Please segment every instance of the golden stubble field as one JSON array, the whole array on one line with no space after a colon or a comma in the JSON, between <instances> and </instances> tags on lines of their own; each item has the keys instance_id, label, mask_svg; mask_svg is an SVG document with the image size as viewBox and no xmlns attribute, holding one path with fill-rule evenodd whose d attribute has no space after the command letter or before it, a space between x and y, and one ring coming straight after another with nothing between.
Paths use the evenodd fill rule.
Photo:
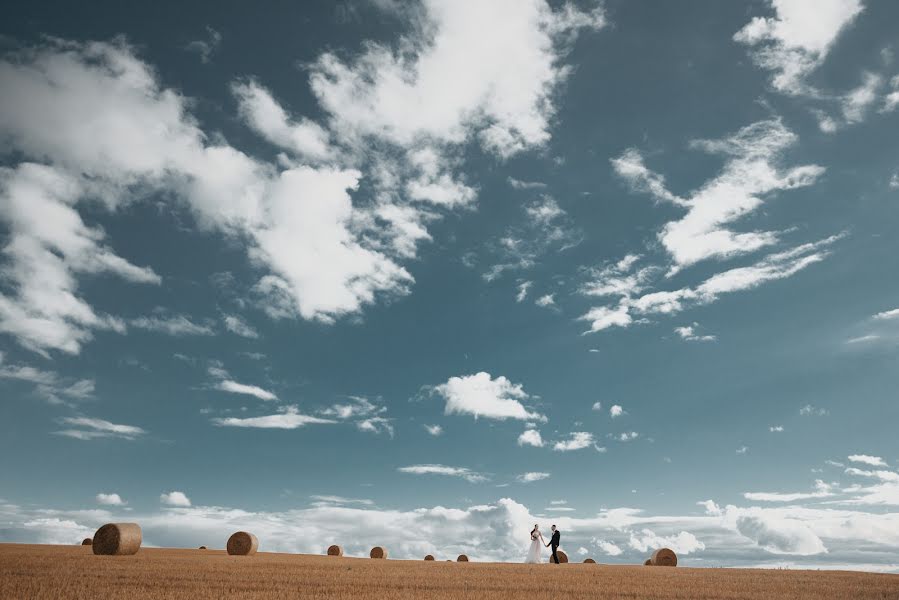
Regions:
<instances>
[{"instance_id":1,"label":"golden stubble field","mask_svg":"<svg viewBox=\"0 0 899 600\"><path fill-rule=\"evenodd\" d=\"M896 600L899 596L899 576L839 571L803 571L732 569L703 569L572 564L564 565L539 565L379 560L265 553L249 557L231 557L221 550L143 549L135 556L93 556L90 547L0 544L0 599L83 599L150 600L239 598L249 600L268 600L302 598L370 600L388 600L414 598L491 600L524 599L629 599L762 600L793 599L826 600L867 599Z\"/></svg>"}]
</instances>

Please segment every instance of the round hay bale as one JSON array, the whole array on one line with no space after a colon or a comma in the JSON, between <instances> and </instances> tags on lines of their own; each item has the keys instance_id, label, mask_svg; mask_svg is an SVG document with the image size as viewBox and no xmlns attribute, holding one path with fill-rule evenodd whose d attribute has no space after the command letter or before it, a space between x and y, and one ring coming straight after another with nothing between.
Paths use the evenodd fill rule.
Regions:
<instances>
[{"instance_id":1,"label":"round hay bale","mask_svg":"<svg viewBox=\"0 0 899 600\"><path fill-rule=\"evenodd\" d=\"M327 556L333 556L342 557L344 553L343 548L340 546L335 544L328 547L327 552Z\"/></svg>"},{"instance_id":2,"label":"round hay bale","mask_svg":"<svg viewBox=\"0 0 899 600\"><path fill-rule=\"evenodd\" d=\"M645 565L643 566L652 566L652 561L651 559L647 559L643 564Z\"/></svg>"},{"instance_id":3,"label":"round hay bale","mask_svg":"<svg viewBox=\"0 0 899 600\"><path fill-rule=\"evenodd\" d=\"M205 550L208 548L205 545L203 546L201 546L197 549L201 550Z\"/></svg>"},{"instance_id":4,"label":"round hay bale","mask_svg":"<svg viewBox=\"0 0 899 600\"><path fill-rule=\"evenodd\" d=\"M425 562L426 561L435 561L435 557L433 555L429 554L424 557Z\"/></svg>"},{"instance_id":5,"label":"round hay bale","mask_svg":"<svg viewBox=\"0 0 899 600\"><path fill-rule=\"evenodd\" d=\"M556 553L559 559L559 564L565 564L569 562L569 558L565 552L558 549ZM549 557L549 562L553 564L552 553Z\"/></svg>"},{"instance_id":6,"label":"round hay bale","mask_svg":"<svg viewBox=\"0 0 899 600\"><path fill-rule=\"evenodd\" d=\"M664 566L677 567L677 556L671 549L665 548L661 548L655 551L654 551L651 557L651 564L654 566Z\"/></svg>"},{"instance_id":7,"label":"round hay bale","mask_svg":"<svg viewBox=\"0 0 899 600\"><path fill-rule=\"evenodd\" d=\"M457 562L469 562L469 560L468 556L464 554L460 554L457 558Z\"/></svg>"},{"instance_id":8,"label":"round hay bale","mask_svg":"<svg viewBox=\"0 0 899 600\"><path fill-rule=\"evenodd\" d=\"M376 546L371 549L370 554L370 558L375 559L387 559L387 551L384 547Z\"/></svg>"},{"instance_id":9,"label":"round hay bale","mask_svg":"<svg viewBox=\"0 0 899 600\"><path fill-rule=\"evenodd\" d=\"M84 538L81 543L82 546L91 546L92 544L92 539L90 538Z\"/></svg>"},{"instance_id":10,"label":"round hay bale","mask_svg":"<svg viewBox=\"0 0 899 600\"><path fill-rule=\"evenodd\" d=\"M246 556L253 555L258 551L258 538L253 534L242 531L238 531L230 536L226 546L227 554L232 555Z\"/></svg>"},{"instance_id":11,"label":"round hay bale","mask_svg":"<svg viewBox=\"0 0 899 600\"><path fill-rule=\"evenodd\" d=\"M583 562L585 564L596 564L596 562L594 559L590 558L586 558Z\"/></svg>"},{"instance_id":12,"label":"round hay bale","mask_svg":"<svg viewBox=\"0 0 899 600\"><path fill-rule=\"evenodd\" d=\"M140 526L135 523L109 523L100 527L95 533L91 544L94 555L133 555L139 551L142 541L142 532Z\"/></svg>"}]
</instances>

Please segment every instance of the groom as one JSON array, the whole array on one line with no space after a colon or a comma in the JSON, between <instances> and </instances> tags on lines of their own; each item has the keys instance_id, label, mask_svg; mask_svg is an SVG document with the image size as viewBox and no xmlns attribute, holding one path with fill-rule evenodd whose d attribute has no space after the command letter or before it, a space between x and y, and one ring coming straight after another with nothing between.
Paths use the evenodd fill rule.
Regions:
<instances>
[{"instance_id":1,"label":"groom","mask_svg":"<svg viewBox=\"0 0 899 600\"><path fill-rule=\"evenodd\" d=\"M552 535L550 543L545 545L548 547L552 546L552 561L556 564L560 564L560 562L557 554L557 550L560 544L560 533L557 529L555 524L551 526Z\"/></svg>"}]
</instances>

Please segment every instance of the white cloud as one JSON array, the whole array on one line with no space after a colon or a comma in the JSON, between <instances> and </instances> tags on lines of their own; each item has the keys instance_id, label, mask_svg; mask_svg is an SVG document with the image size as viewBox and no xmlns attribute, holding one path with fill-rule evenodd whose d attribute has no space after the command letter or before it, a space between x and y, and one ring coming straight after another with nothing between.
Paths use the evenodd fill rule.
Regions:
<instances>
[{"instance_id":1,"label":"white cloud","mask_svg":"<svg viewBox=\"0 0 899 600\"><path fill-rule=\"evenodd\" d=\"M271 392L254 385L249 385L243 384L230 380L224 380L217 383L215 388L222 391L237 394L250 395L264 401L272 401L277 400L277 396Z\"/></svg>"},{"instance_id":2,"label":"white cloud","mask_svg":"<svg viewBox=\"0 0 899 600\"><path fill-rule=\"evenodd\" d=\"M749 514L736 516L736 529L740 534L753 541L760 547L773 554L812 555L828 552L822 541L807 524L797 520L772 517L762 514Z\"/></svg>"},{"instance_id":3,"label":"white cloud","mask_svg":"<svg viewBox=\"0 0 899 600\"><path fill-rule=\"evenodd\" d=\"M624 413L623 408L619 405L613 405L609 410L610 417L615 418L623 415Z\"/></svg>"},{"instance_id":4,"label":"white cloud","mask_svg":"<svg viewBox=\"0 0 899 600\"><path fill-rule=\"evenodd\" d=\"M631 532L628 544L633 549L643 553L649 552L659 548L666 547L671 549L677 554L685 556L705 549L705 544L699 540L691 533L682 531L675 535L669 536L661 536L649 529L643 529L639 532Z\"/></svg>"},{"instance_id":5,"label":"white cloud","mask_svg":"<svg viewBox=\"0 0 899 600\"><path fill-rule=\"evenodd\" d=\"M618 441L625 442L633 441L639 437L639 433L632 431L630 432L624 432L620 434L616 438Z\"/></svg>"},{"instance_id":6,"label":"white cloud","mask_svg":"<svg viewBox=\"0 0 899 600\"><path fill-rule=\"evenodd\" d=\"M582 13L571 9L554 13L543 0L484 2L474 6L425 0L411 32L393 48L371 42L351 65L342 61L335 55L327 52L312 65L311 86L323 107L332 115L332 126L344 140L361 142L365 137L376 137L406 148L423 138L456 145L476 136L487 150L505 157L529 147L543 145L549 138L548 124L554 112L551 93L566 77L569 70L558 64L563 54L562 38L584 28L600 29L604 23L602 12Z\"/></svg>"},{"instance_id":7,"label":"white cloud","mask_svg":"<svg viewBox=\"0 0 899 600\"><path fill-rule=\"evenodd\" d=\"M22 51L15 62L0 61L0 132L19 153L51 162L53 166L21 164L16 171L4 170L4 219L16 214L6 208L11 205L30 207L15 224L16 259L6 268L23 274L35 260L47 274L39 289L20 277L15 297L4 297L0 312L0 329L13 334L24 345L38 350L57 349L76 354L95 329L125 330L121 321L96 313L76 295L77 273L109 271L135 282L159 283L156 273L135 266L100 245L102 234L83 225L74 205L87 197L99 197L109 210L144 196L130 190L163 189L170 197L186 201L202 228L218 230L245 243L253 263L268 271L256 288L270 314L328 321L357 312L381 294L405 294L412 276L385 254L369 246L353 223L365 220L352 205L348 191L355 189L361 176L359 171L295 166L278 173L274 166L260 163L227 145L206 145L207 138L187 112L185 100L178 93L160 87L151 68L139 60L125 44L50 42L44 47ZM47 209L61 214L62 220L36 219ZM44 233L48 224L59 222L65 228ZM121 145L121 139L141 139L141 144ZM35 229L33 223L44 220L43 229ZM43 294L56 301L39 302Z\"/></svg>"},{"instance_id":8,"label":"white cloud","mask_svg":"<svg viewBox=\"0 0 899 600\"><path fill-rule=\"evenodd\" d=\"M242 418L231 417L223 418L213 418L212 422L218 426L249 428L276 429L286 429L290 430L299 428L309 424L331 424L337 421L301 414L297 406L287 406L280 409L280 413L256 417Z\"/></svg>"},{"instance_id":9,"label":"white cloud","mask_svg":"<svg viewBox=\"0 0 899 600\"><path fill-rule=\"evenodd\" d=\"M241 115L249 126L271 143L288 150L300 157L313 160L324 160L332 157L333 151L329 143L329 134L324 128L308 119L304 118L294 123L281 105L274 99L269 91L254 80L233 83L232 91L237 99Z\"/></svg>"},{"instance_id":10,"label":"white cloud","mask_svg":"<svg viewBox=\"0 0 899 600\"><path fill-rule=\"evenodd\" d=\"M0 380L4 379L22 381L34 384L36 393L52 404L70 404L71 400L84 400L92 397L96 387L94 379L83 379L74 381L61 377L55 372L42 370L28 365L11 364L4 363L4 355L0 352Z\"/></svg>"},{"instance_id":11,"label":"white cloud","mask_svg":"<svg viewBox=\"0 0 899 600\"><path fill-rule=\"evenodd\" d=\"M775 17L755 17L734 35L734 40L750 47L753 60L760 67L773 72L772 85L777 91L793 95L814 93L805 80L824 60L838 36L855 18L863 9L861 0L822 0L812 3L801 0L769 0L775 12Z\"/></svg>"},{"instance_id":12,"label":"white cloud","mask_svg":"<svg viewBox=\"0 0 899 600\"><path fill-rule=\"evenodd\" d=\"M597 412L602 410L602 402L598 401L592 404L591 410L596 411L598 411Z\"/></svg>"},{"instance_id":13,"label":"white cloud","mask_svg":"<svg viewBox=\"0 0 899 600\"><path fill-rule=\"evenodd\" d=\"M872 318L878 320L884 320L899 319L899 308L894 309L881 312L875 314Z\"/></svg>"},{"instance_id":14,"label":"white cloud","mask_svg":"<svg viewBox=\"0 0 899 600\"><path fill-rule=\"evenodd\" d=\"M96 500L99 504L113 506L121 506L126 504L122 499L119 494L115 493L98 493L96 496Z\"/></svg>"},{"instance_id":15,"label":"white cloud","mask_svg":"<svg viewBox=\"0 0 899 600\"><path fill-rule=\"evenodd\" d=\"M160 502L167 505L178 507L191 507L191 500L181 491L171 491L171 492L160 494Z\"/></svg>"},{"instance_id":16,"label":"white cloud","mask_svg":"<svg viewBox=\"0 0 899 600\"><path fill-rule=\"evenodd\" d=\"M553 446L553 450L564 452L580 450L594 445L594 437L592 433L588 432L573 432L569 434L569 439L557 441Z\"/></svg>"},{"instance_id":17,"label":"white cloud","mask_svg":"<svg viewBox=\"0 0 899 600\"><path fill-rule=\"evenodd\" d=\"M706 304L717 301L721 295L752 289L768 282L788 278L809 266L822 261L830 254L828 247L844 236L839 234L815 242L803 244L787 250L767 255L751 266L733 268L713 275L695 288L682 288L677 290L652 292L635 299L626 296L622 298L616 308L602 307L593 308L579 319L591 321L591 333L614 326L626 327L635 321L630 312L640 315L667 314L676 314L690 306Z\"/></svg>"},{"instance_id":18,"label":"white cloud","mask_svg":"<svg viewBox=\"0 0 899 600\"><path fill-rule=\"evenodd\" d=\"M895 570L895 548L899 543L899 515L890 512L794 506L756 507L719 506L713 501L707 501L705 514L649 514L632 507L611 508L581 519L561 513L552 519L562 529L565 547L598 547L626 565L642 561L657 544L679 549L682 565L777 566L787 556L795 568L847 568L873 570ZM307 508L266 512L226 506L167 507L158 511L129 513L128 518L141 523L146 544L167 547L193 547L217 539L224 540L237 529L254 531L263 551L322 554L330 543L341 543L349 556L366 556L373 545L385 545L396 558L420 560L427 553L449 557L464 553L478 561L522 561L525 549L521 535L542 519L511 498L470 506L441 506L404 509L382 508L360 503L345 505L325 499ZM107 510L65 511L48 508L25 508L0 502L0 518L4 523L4 540L14 542L72 544L91 534L99 525L117 518ZM612 547L599 544L600 540L621 549L617 555Z\"/></svg>"},{"instance_id":19,"label":"white cloud","mask_svg":"<svg viewBox=\"0 0 899 600\"><path fill-rule=\"evenodd\" d=\"M751 501L768 502L794 502L804 500L829 497L834 495L831 485L819 479L815 481L815 492L809 492L788 493L766 492L747 492L743 494L744 498Z\"/></svg>"},{"instance_id":20,"label":"white cloud","mask_svg":"<svg viewBox=\"0 0 899 600\"><path fill-rule=\"evenodd\" d=\"M503 376L493 379L489 373L481 372L473 375L452 377L445 383L433 387L433 391L443 397L446 401L445 414L469 414L476 418L481 417L500 420L508 419L546 421L544 416L526 409L522 402L532 398L523 389L522 385L513 383Z\"/></svg>"},{"instance_id":21,"label":"white cloud","mask_svg":"<svg viewBox=\"0 0 899 600\"><path fill-rule=\"evenodd\" d=\"M544 447L544 441L539 431L535 429L527 429L518 436L517 443L519 446L523 446Z\"/></svg>"},{"instance_id":22,"label":"white cloud","mask_svg":"<svg viewBox=\"0 0 899 600\"><path fill-rule=\"evenodd\" d=\"M695 328L698 327L698 323L693 323L693 325L687 326L677 327L673 330L680 338L686 341L696 341L701 342L716 341L718 336L712 335L701 335L697 333Z\"/></svg>"},{"instance_id":23,"label":"white cloud","mask_svg":"<svg viewBox=\"0 0 899 600\"><path fill-rule=\"evenodd\" d=\"M255 339L259 337L258 332L253 327L248 324L238 315L224 315L223 319L226 329L231 332L242 337Z\"/></svg>"},{"instance_id":24,"label":"white cloud","mask_svg":"<svg viewBox=\"0 0 899 600\"><path fill-rule=\"evenodd\" d=\"M547 294L540 297L535 300L535 305L542 307L549 307L555 305L554 294Z\"/></svg>"},{"instance_id":25,"label":"white cloud","mask_svg":"<svg viewBox=\"0 0 899 600\"><path fill-rule=\"evenodd\" d=\"M55 432L56 434L82 440L88 440L104 438L115 438L133 440L148 432L140 427L114 423L101 419L86 417L65 417L60 420L61 423L72 428Z\"/></svg>"},{"instance_id":26,"label":"white cloud","mask_svg":"<svg viewBox=\"0 0 899 600\"><path fill-rule=\"evenodd\" d=\"M749 449L746 445L737 448L736 453L740 455L743 455L747 453Z\"/></svg>"},{"instance_id":27,"label":"white cloud","mask_svg":"<svg viewBox=\"0 0 899 600\"><path fill-rule=\"evenodd\" d=\"M775 425L777 426L770 426L769 428L769 432L775 433L779 433L784 431L784 427L779 425Z\"/></svg>"},{"instance_id":28,"label":"white cloud","mask_svg":"<svg viewBox=\"0 0 899 600\"><path fill-rule=\"evenodd\" d=\"M463 467L454 467L437 464L417 464L398 468L398 472L417 475L438 475L454 477L458 477L470 482L475 483L486 481L488 478L484 475Z\"/></svg>"},{"instance_id":29,"label":"white cloud","mask_svg":"<svg viewBox=\"0 0 899 600\"><path fill-rule=\"evenodd\" d=\"M889 112L899 107L899 75L896 75L891 79L890 84L891 91L885 96L883 105L880 112ZM899 186L899 182L894 186L890 185L893 187Z\"/></svg>"},{"instance_id":30,"label":"white cloud","mask_svg":"<svg viewBox=\"0 0 899 600\"><path fill-rule=\"evenodd\" d=\"M523 483L527 483L539 481L546 479L550 477L550 473L540 472L527 472L521 474L517 476L517 480Z\"/></svg>"},{"instance_id":31,"label":"white cloud","mask_svg":"<svg viewBox=\"0 0 899 600\"><path fill-rule=\"evenodd\" d=\"M596 539L594 538L593 542L596 547L603 553L609 556L618 556L622 554L623 550L619 546L612 542L600 539Z\"/></svg>"},{"instance_id":32,"label":"white cloud","mask_svg":"<svg viewBox=\"0 0 899 600\"><path fill-rule=\"evenodd\" d=\"M78 275L108 273L134 283L159 284L161 279L152 269L135 266L103 243L105 235L101 229L87 226L74 206L78 198L87 192L84 183L56 168L32 163L23 163L14 168L0 168L0 221L9 231L3 251L5 258L0 274L8 283L10 292L0 295L0 331L11 335L26 348L44 354L51 349L77 355L84 343L93 339L92 330L124 331L124 323L111 316L97 313L78 293ZM0 135L5 134L15 115L6 115L7 110L19 103L33 102L28 98L5 98L9 94L27 93L31 89L27 82L11 77L9 64L0 62ZM22 88L13 90L9 87L22 84Z\"/></svg>"},{"instance_id":33,"label":"white cloud","mask_svg":"<svg viewBox=\"0 0 899 600\"><path fill-rule=\"evenodd\" d=\"M863 75L863 80L862 84L848 93L843 99L842 104L843 117L849 124L861 122L865 117L867 112L879 98L878 92L883 83L882 78L878 75L866 71Z\"/></svg>"},{"instance_id":34,"label":"white cloud","mask_svg":"<svg viewBox=\"0 0 899 600\"><path fill-rule=\"evenodd\" d=\"M887 467L888 465L881 457L861 454L856 455L851 455L847 457L849 461L877 467Z\"/></svg>"},{"instance_id":35,"label":"white cloud","mask_svg":"<svg viewBox=\"0 0 899 600\"><path fill-rule=\"evenodd\" d=\"M661 176L654 174L643 165L643 158L636 149L630 149L612 163L615 172L637 191L648 192L654 197L686 209L686 216L666 224L657 237L674 261L673 272L710 258L724 259L752 252L777 243L776 232L733 232L727 226L758 210L763 204L762 196L778 190L787 190L812 185L824 171L823 167L811 164L782 170L778 166L782 153L797 142L798 137L784 126L779 118L754 123L723 139L713 140L693 140L691 147L713 154L724 156L726 161L720 174L707 181L688 198L681 198L668 191Z\"/></svg>"},{"instance_id":36,"label":"white cloud","mask_svg":"<svg viewBox=\"0 0 899 600\"><path fill-rule=\"evenodd\" d=\"M427 432L432 436L439 436L443 433L443 429L440 425L436 424L432 425L427 425L427 424L423 426Z\"/></svg>"},{"instance_id":37,"label":"white cloud","mask_svg":"<svg viewBox=\"0 0 899 600\"><path fill-rule=\"evenodd\" d=\"M534 283L530 281L524 281L518 285L518 291L516 297L516 302L521 303L526 299L529 290Z\"/></svg>"}]
</instances>

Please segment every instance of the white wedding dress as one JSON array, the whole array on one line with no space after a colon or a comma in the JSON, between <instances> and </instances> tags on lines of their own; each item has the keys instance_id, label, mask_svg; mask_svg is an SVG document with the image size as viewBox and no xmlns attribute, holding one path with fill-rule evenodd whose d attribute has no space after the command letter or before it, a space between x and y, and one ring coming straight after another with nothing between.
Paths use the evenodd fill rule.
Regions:
<instances>
[{"instance_id":1,"label":"white wedding dress","mask_svg":"<svg viewBox=\"0 0 899 600\"><path fill-rule=\"evenodd\" d=\"M541 553L543 545L538 534L531 534L531 543L526 558L525 563L541 563Z\"/></svg>"}]
</instances>

